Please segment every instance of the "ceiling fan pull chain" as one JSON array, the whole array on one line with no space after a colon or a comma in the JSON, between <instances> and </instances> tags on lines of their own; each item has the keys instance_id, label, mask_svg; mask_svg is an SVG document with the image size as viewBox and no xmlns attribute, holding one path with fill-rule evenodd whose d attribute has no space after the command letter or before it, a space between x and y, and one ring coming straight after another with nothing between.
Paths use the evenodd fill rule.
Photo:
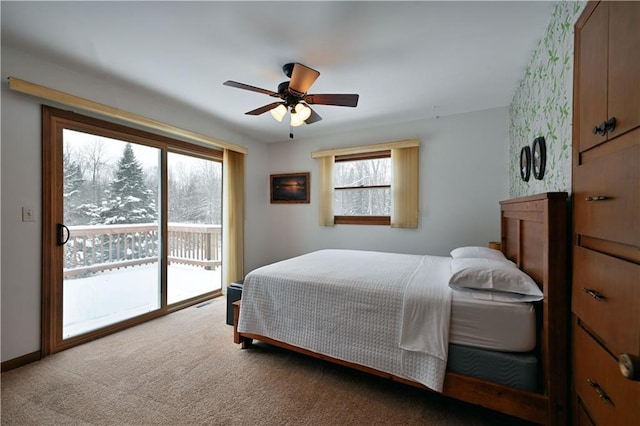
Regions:
<instances>
[{"instance_id":1,"label":"ceiling fan pull chain","mask_svg":"<svg viewBox=\"0 0 640 426\"><path fill-rule=\"evenodd\" d=\"M292 126L290 124L290 131L289 135L290 139L293 139L294 137L292 130Z\"/></svg>"}]
</instances>

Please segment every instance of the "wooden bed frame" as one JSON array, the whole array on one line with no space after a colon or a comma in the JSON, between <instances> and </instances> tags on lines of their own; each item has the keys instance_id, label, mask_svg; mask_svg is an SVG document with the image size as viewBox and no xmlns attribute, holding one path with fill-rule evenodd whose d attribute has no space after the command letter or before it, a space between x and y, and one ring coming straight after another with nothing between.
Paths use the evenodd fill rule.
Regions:
<instances>
[{"instance_id":1,"label":"wooden bed frame","mask_svg":"<svg viewBox=\"0 0 640 426\"><path fill-rule=\"evenodd\" d=\"M535 280L545 293L541 311L537 308L539 321L537 347L541 369L542 393L531 392L468 376L447 372L445 377L443 395L474 404L539 424L552 425L566 425L568 413L568 333L569 289L567 271L568 260L567 193L554 192L501 201L501 248L505 255ZM234 342L245 348L250 346L253 339L379 376L395 381L431 391L422 384L370 368L313 352L259 335L237 332L237 326L241 302L234 302Z\"/></svg>"}]
</instances>

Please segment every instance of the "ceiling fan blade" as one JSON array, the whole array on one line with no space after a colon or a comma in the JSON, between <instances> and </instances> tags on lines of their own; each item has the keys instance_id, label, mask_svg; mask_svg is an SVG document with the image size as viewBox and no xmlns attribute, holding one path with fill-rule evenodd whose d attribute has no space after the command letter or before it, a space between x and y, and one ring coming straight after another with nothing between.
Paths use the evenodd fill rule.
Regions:
<instances>
[{"instance_id":1,"label":"ceiling fan blade","mask_svg":"<svg viewBox=\"0 0 640 426\"><path fill-rule=\"evenodd\" d=\"M313 110L313 109L309 107L309 109L311 109L311 115L305 121L306 124L311 124L316 122L322 120L322 117Z\"/></svg>"},{"instance_id":2,"label":"ceiling fan blade","mask_svg":"<svg viewBox=\"0 0 640 426\"><path fill-rule=\"evenodd\" d=\"M278 97L278 93L268 90L245 84L229 80L223 83L223 85L255 92L266 94L271 96Z\"/></svg>"},{"instance_id":3,"label":"ceiling fan blade","mask_svg":"<svg viewBox=\"0 0 640 426\"><path fill-rule=\"evenodd\" d=\"M319 76L319 72L299 63L295 63L293 69L289 86L289 92L295 96L300 96L304 95Z\"/></svg>"},{"instance_id":4,"label":"ceiling fan blade","mask_svg":"<svg viewBox=\"0 0 640 426\"><path fill-rule=\"evenodd\" d=\"M312 94L305 96L304 100L309 104L332 105L336 106L355 107L357 106L359 98L359 94Z\"/></svg>"},{"instance_id":5,"label":"ceiling fan blade","mask_svg":"<svg viewBox=\"0 0 640 426\"><path fill-rule=\"evenodd\" d=\"M247 115L260 115L280 105L284 105L284 103L282 102L276 102L269 104L256 109L245 113Z\"/></svg>"}]
</instances>

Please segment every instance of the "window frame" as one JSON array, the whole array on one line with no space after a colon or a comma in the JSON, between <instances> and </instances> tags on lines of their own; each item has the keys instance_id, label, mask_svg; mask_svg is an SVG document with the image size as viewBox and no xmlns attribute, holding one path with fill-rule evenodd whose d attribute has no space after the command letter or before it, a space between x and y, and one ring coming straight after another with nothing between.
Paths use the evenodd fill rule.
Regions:
<instances>
[{"instance_id":1,"label":"window frame","mask_svg":"<svg viewBox=\"0 0 640 426\"><path fill-rule=\"evenodd\" d=\"M390 228L401 228L414 229L418 228L420 213L419 209L420 165L420 139L409 139L398 141L359 146L319 150L311 153L311 157L318 160L319 166L318 173L320 185L319 198L319 226L335 226L335 218L333 207L334 196L333 171L336 156L351 154L361 154L387 150L391 149L392 169L393 176L391 185L392 201L390 223Z\"/></svg>"},{"instance_id":2,"label":"window frame","mask_svg":"<svg viewBox=\"0 0 640 426\"><path fill-rule=\"evenodd\" d=\"M376 225L391 226L391 215L334 215L334 224L339 225ZM334 163L344 162L361 161L388 158L391 163L391 167L393 167L390 149L370 152L350 154L336 155L334 159ZM333 187L334 192L338 190L361 189L389 188L391 192L392 184L387 185L372 185L353 187Z\"/></svg>"}]
</instances>

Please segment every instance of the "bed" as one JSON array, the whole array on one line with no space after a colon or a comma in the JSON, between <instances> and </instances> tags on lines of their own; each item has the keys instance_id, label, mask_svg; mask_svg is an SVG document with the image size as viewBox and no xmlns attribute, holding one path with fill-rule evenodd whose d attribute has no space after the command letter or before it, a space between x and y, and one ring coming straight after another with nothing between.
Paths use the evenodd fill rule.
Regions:
<instances>
[{"instance_id":1,"label":"bed","mask_svg":"<svg viewBox=\"0 0 640 426\"><path fill-rule=\"evenodd\" d=\"M247 349L254 339L442 394L540 424L565 425L567 417L567 326L568 305L566 273L567 257L567 193L544 193L500 202L501 222L501 248L503 260L476 259L464 248L448 257L346 250L321 250L256 269L245 277L242 302L236 302L234 316L234 341ZM485 292L483 288L458 288L455 278L480 262L491 269L492 278L502 268L525 275L535 289L521 300L503 299L505 293Z\"/></svg>"}]
</instances>

